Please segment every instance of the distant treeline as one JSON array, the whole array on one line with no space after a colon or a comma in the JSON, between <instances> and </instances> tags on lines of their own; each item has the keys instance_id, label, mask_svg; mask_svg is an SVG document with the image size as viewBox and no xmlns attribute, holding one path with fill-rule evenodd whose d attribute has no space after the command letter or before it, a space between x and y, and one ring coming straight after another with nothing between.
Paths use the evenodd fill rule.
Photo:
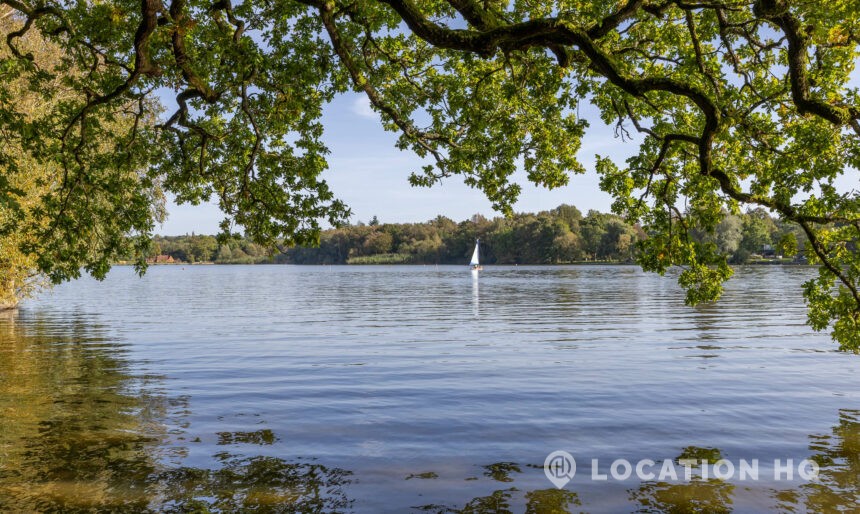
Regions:
<instances>
[{"instance_id":1,"label":"distant treeline","mask_svg":"<svg viewBox=\"0 0 860 514\"><path fill-rule=\"evenodd\" d=\"M482 262L488 264L554 264L592 261L605 262L629 262L633 260L637 241L647 236L640 227L626 223L621 217L592 210L584 215L574 206L562 205L554 209L534 214L518 214L510 218L498 217L489 220L480 215L458 223L442 215L426 223L381 224L375 217L369 222L323 231L319 247L303 247L287 248L273 254L265 248L243 239L233 240L221 246L213 236L197 235L156 238L156 253L185 262L331 264L462 264L469 260L476 238L481 238ZM693 234L698 238L711 240L737 264L762 256L773 258L798 254L798 229L770 217L766 210L758 209L743 214L727 216L713 234Z\"/></svg>"},{"instance_id":2,"label":"distant treeline","mask_svg":"<svg viewBox=\"0 0 860 514\"><path fill-rule=\"evenodd\" d=\"M231 239L227 244L221 245L214 236L193 234L181 236L155 236L154 240L155 246L152 257L154 261L156 256L171 256L174 261L191 263L210 262L226 264L254 264L268 262L274 262L274 256L267 248L245 239Z\"/></svg>"}]
</instances>

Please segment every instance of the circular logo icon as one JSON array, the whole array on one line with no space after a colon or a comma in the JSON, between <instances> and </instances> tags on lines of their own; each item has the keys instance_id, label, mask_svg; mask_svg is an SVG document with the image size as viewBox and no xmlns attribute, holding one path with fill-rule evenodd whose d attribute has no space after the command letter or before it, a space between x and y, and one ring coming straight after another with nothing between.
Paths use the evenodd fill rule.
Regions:
<instances>
[{"instance_id":1,"label":"circular logo icon","mask_svg":"<svg viewBox=\"0 0 860 514\"><path fill-rule=\"evenodd\" d=\"M576 472L576 462L572 455L565 451L560 450L550 453L546 458L544 464L544 472L548 479L559 489L563 488L574 476Z\"/></svg>"}]
</instances>

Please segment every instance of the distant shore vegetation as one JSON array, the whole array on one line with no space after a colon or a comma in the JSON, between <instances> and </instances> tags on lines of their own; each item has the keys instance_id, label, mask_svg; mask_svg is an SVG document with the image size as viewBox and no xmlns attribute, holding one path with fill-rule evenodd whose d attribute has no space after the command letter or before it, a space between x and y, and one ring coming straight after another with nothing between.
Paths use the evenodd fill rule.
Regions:
<instances>
[{"instance_id":1,"label":"distant shore vegetation","mask_svg":"<svg viewBox=\"0 0 860 514\"><path fill-rule=\"evenodd\" d=\"M235 264L285 263L290 264L464 264L468 261L477 238L481 240L481 261L487 264L563 264L593 262L624 263L633 262L638 244L648 236L639 226L626 223L621 217L592 210L584 214L572 205L562 205L552 210L488 219L478 214L459 223L443 216L421 223L382 223L375 217L367 223L363 222L323 231L318 247L301 247L279 248L276 252L243 238L232 239L222 244L212 235L156 236L150 263L202 263ZM736 215L728 215L712 233L693 233L692 237L712 243L735 264L754 262L804 262L798 229L772 217L762 208Z\"/></svg>"}]
</instances>

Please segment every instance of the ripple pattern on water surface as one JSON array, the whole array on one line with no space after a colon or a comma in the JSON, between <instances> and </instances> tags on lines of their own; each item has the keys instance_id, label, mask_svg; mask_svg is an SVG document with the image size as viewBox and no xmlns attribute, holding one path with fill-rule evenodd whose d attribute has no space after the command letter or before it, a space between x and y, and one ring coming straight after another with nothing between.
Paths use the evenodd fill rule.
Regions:
<instances>
[{"instance_id":1,"label":"ripple pattern on water surface","mask_svg":"<svg viewBox=\"0 0 860 514\"><path fill-rule=\"evenodd\" d=\"M84 495L76 488L97 487L83 469L107 471L98 487L138 491L138 499L150 508L259 508L289 511L423 512L613 512L687 510L698 503L714 510L754 511L769 506L801 511L857 498L858 479L846 480L858 459L853 410L859 407L856 358L836 353L827 335L812 333L806 325L799 285L815 272L810 267L743 267L729 284L722 302L689 308L673 278L644 274L633 266L487 267L477 280L461 267L155 266L139 280L129 268L116 268L103 284L85 278L28 303L17 317L2 321L9 331L2 347L4 362L18 367L0 377L7 435L1 448L18 451L44 441L44 427L64 426L66 418L85 408L94 416L79 419L76 431L48 430L57 445L26 455L30 466L62 469L68 459L79 459L68 473L21 474L15 463L0 464L0 490L17 490L34 482ZM804 489L803 483L732 483L593 482L578 474L564 492L552 490L541 469L544 457L557 448L589 460L674 459L687 448L716 448L726 459L826 457L833 480L821 490ZM123 450L105 446L112 458L99 458L97 441L119 441ZM25 398L40 397L43 408L24 409ZM29 383L34 369L57 370ZM266 475L273 481L254 488L252 481ZM311 473L322 481L310 483L298 479Z\"/></svg>"}]
</instances>

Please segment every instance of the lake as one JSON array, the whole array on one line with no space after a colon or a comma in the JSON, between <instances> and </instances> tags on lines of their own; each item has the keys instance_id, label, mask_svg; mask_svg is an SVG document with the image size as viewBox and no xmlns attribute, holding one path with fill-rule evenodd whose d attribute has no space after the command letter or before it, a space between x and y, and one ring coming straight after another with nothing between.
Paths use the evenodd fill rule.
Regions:
<instances>
[{"instance_id":1,"label":"lake","mask_svg":"<svg viewBox=\"0 0 860 514\"><path fill-rule=\"evenodd\" d=\"M666 512L857 511L860 507L860 360L837 352L828 334L814 333L806 325L800 283L817 273L812 267L740 267L719 304L688 308L674 278L645 274L634 266L487 267L476 280L463 266L155 266L141 279L128 267L116 267L104 282L83 279L60 286L0 318L0 511L21 510L344 512ZM760 462L759 479L704 477L697 467L691 480L611 475L614 460L676 464L683 458ZM559 449L576 458L577 472L561 490L544 475L544 458ZM820 467L816 478L804 479L796 464L810 458ZM794 461L793 477L774 475L776 459Z\"/></svg>"}]
</instances>

